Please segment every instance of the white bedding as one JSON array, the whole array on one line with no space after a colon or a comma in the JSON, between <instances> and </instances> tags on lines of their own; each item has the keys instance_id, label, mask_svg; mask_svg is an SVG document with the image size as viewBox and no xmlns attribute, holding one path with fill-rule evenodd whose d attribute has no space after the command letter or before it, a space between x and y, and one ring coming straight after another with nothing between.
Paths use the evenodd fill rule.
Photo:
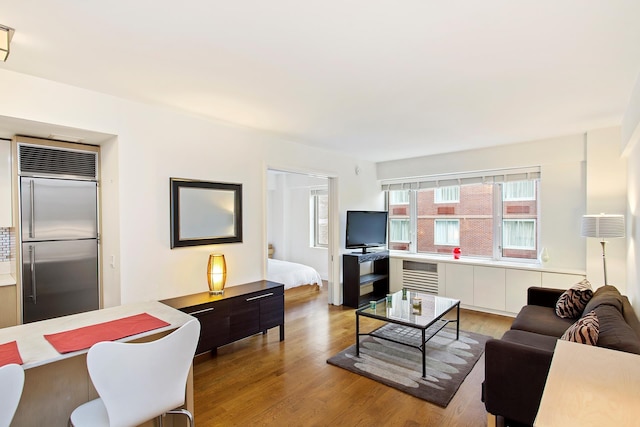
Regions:
<instances>
[{"instance_id":1,"label":"white bedding","mask_svg":"<svg viewBox=\"0 0 640 427\"><path fill-rule=\"evenodd\" d=\"M322 279L318 272L313 268L302 264L274 259L268 259L267 280L285 284L285 289L287 289L303 285L316 284L322 287Z\"/></svg>"}]
</instances>

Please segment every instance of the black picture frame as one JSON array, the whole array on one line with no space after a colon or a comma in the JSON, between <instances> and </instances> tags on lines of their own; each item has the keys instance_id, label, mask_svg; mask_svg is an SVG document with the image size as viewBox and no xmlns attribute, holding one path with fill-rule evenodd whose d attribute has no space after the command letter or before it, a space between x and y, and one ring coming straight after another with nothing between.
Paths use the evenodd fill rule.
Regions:
<instances>
[{"instance_id":1,"label":"black picture frame","mask_svg":"<svg viewBox=\"0 0 640 427\"><path fill-rule=\"evenodd\" d=\"M215 182L176 178L170 178L170 200L171 248L213 244L234 243L242 242L242 184Z\"/></svg>"}]
</instances>

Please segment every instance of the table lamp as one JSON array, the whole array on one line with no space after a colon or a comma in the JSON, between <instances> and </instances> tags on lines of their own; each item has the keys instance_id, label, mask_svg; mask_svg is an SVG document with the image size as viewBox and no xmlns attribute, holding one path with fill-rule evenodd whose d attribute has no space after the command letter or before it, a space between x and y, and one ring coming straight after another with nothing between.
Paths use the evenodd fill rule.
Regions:
<instances>
[{"instance_id":1,"label":"table lamp","mask_svg":"<svg viewBox=\"0 0 640 427\"><path fill-rule=\"evenodd\" d=\"M226 264L224 255L219 253L210 253L207 269L207 277L210 294L221 295L224 293L224 288L226 280Z\"/></svg>"}]
</instances>

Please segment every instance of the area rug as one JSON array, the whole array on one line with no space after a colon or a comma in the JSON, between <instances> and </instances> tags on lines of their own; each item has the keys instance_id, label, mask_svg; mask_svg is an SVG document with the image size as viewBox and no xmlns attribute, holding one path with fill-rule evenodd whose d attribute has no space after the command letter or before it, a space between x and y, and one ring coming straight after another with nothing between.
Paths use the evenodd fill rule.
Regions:
<instances>
[{"instance_id":1,"label":"area rug","mask_svg":"<svg viewBox=\"0 0 640 427\"><path fill-rule=\"evenodd\" d=\"M426 347L426 378L422 378L421 352L417 349L378 338L367 336L360 339L360 357L355 356L355 344L328 359L327 363L337 366L377 381L429 402L446 407L453 397L484 351L485 342L491 337L475 333L460 331L460 338L456 341L456 330L449 328L444 328L428 341ZM394 324L386 324L374 332L380 335L392 337L398 341L418 343L422 333L416 329Z\"/></svg>"}]
</instances>

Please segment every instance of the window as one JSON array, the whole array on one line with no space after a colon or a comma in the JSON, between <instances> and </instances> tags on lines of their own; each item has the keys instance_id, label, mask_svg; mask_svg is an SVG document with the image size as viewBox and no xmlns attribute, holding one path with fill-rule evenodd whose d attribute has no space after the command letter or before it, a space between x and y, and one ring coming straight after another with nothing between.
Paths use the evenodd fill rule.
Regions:
<instances>
[{"instance_id":1,"label":"window","mask_svg":"<svg viewBox=\"0 0 640 427\"><path fill-rule=\"evenodd\" d=\"M328 192L325 190L311 190L311 214L312 246L315 247L328 247Z\"/></svg>"},{"instance_id":2,"label":"window","mask_svg":"<svg viewBox=\"0 0 640 427\"><path fill-rule=\"evenodd\" d=\"M411 247L412 230L411 215L411 208L412 204L411 199L413 193L409 190L392 190L387 193L387 206L389 214L389 226L388 249L406 251Z\"/></svg>"},{"instance_id":3,"label":"window","mask_svg":"<svg viewBox=\"0 0 640 427\"><path fill-rule=\"evenodd\" d=\"M434 245L444 245L455 246L459 245L460 239L460 222L456 219L451 220L434 220Z\"/></svg>"},{"instance_id":4,"label":"window","mask_svg":"<svg viewBox=\"0 0 640 427\"><path fill-rule=\"evenodd\" d=\"M410 243L410 219L391 219L389 222L389 241L395 243Z\"/></svg>"},{"instance_id":5,"label":"window","mask_svg":"<svg viewBox=\"0 0 640 427\"><path fill-rule=\"evenodd\" d=\"M503 222L503 249L515 249L534 250L536 247L535 243L536 239L536 228L535 220L529 219L522 220L506 219Z\"/></svg>"},{"instance_id":6,"label":"window","mask_svg":"<svg viewBox=\"0 0 640 427\"><path fill-rule=\"evenodd\" d=\"M438 187L434 192L434 203L458 203L460 200L460 186L450 186L446 187Z\"/></svg>"},{"instance_id":7,"label":"window","mask_svg":"<svg viewBox=\"0 0 640 427\"><path fill-rule=\"evenodd\" d=\"M503 201L516 201L535 200L535 181L515 181L513 182L508 182L503 184Z\"/></svg>"},{"instance_id":8,"label":"window","mask_svg":"<svg viewBox=\"0 0 640 427\"><path fill-rule=\"evenodd\" d=\"M464 256L500 260L536 260L538 255L540 226L539 215L540 168L534 167L525 169L492 171L481 174L474 173L418 178L411 181L396 181L382 184L383 189L388 191L389 226L390 234L389 249L413 253L436 254L451 254L453 247L460 247ZM409 199L409 204L393 204L399 199L392 193L403 193L404 200ZM405 243L400 239L407 235L410 240Z\"/></svg>"},{"instance_id":9,"label":"window","mask_svg":"<svg viewBox=\"0 0 640 427\"><path fill-rule=\"evenodd\" d=\"M410 194L409 190L403 190L399 191L393 191L389 192L389 204L394 205L404 205L409 204L410 200Z\"/></svg>"}]
</instances>

